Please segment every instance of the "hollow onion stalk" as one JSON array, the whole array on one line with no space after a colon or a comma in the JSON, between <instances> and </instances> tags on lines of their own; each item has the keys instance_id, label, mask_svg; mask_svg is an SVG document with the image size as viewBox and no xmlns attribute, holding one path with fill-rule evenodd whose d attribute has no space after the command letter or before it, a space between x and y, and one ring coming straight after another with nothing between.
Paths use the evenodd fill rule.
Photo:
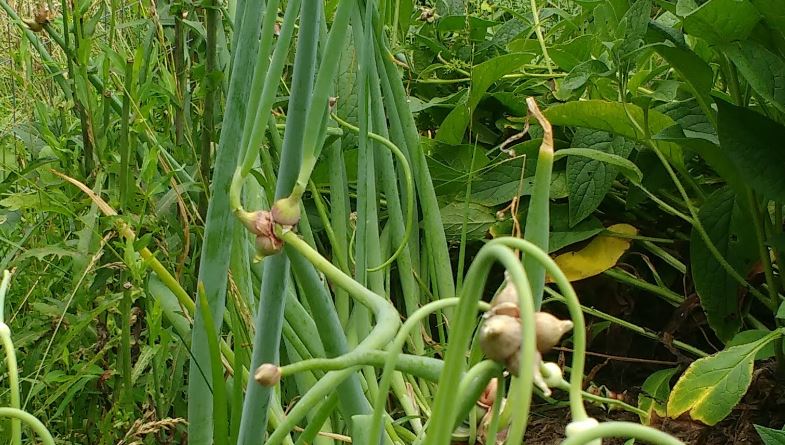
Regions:
<instances>
[{"instance_id":1,"label":"hollow onion stalk","mask_svg":"<svg viewBox=\"0 0 785 445\"><path fill-rule=\"evenodd\" d=\"M311 100L321 13L321 2L317 0L306 0L301 5L300 24L288 112L275 193L276 200L285 197L290 193L302 159L304 135L315 132L305 126L305 117L313 105ZM260 303L256 321L256 331L254 339L251 365L254 370L263 363L276 363L278 359L284 310L285 293L289 274L289 260L284 254L269 256L265 261ZM249 380L244 402L238 443L242 445L255 445L263 435L267 424L267 413L271 396L270 388L260 386L254 380Z\"/></svg>"},{"instance_id":2,"label":"hollow onion stalk","mask_svg":"<svg viewBox=\"0 0 785 445\"><path fill-rule=\"evenodd\" d=\"M262 10L253 4L247 4L242 26L238 31L238 45L235 52L227 97L227 103L212 178L212 193L208 205L204 239L200 260L198 280L205 283L205 291L213 320L223 320L227 280L232 244L225 241L231 238L235 223L231 213L227 194L240 151L235 145L242 135L242 125L246 112L247 98L254 67L253 61L258 50ZM189 443L193 445L209 445L213 439L213 402L209 384L198 370L210 370L210 356L203 316L200 309L196 306L192 336L192 359L190 365L188 392ZM264 31L272 33L272 28Z\"/></svg>"},{"instance_id":3,"label":"hollow onion stalk","mask_svg":"<svg viewBox=\"0 0 785 445\"><path fill-rule=\"evenodd\" d=\"M550 198L550 187L554 158L553 135L551 124L544 117L540 111L534 99L530 97L526 100L530 113L538 120L544 132L538 156L534 179L524 232L524 238L543 250L547 252L550 227L549 222ZM535 309L539 310L542 302L545 279L545 270L543 265L535 259L528 257L524 252L523 257L523 264L530 278L535 305Z\"/></svg>"}]
</instances>

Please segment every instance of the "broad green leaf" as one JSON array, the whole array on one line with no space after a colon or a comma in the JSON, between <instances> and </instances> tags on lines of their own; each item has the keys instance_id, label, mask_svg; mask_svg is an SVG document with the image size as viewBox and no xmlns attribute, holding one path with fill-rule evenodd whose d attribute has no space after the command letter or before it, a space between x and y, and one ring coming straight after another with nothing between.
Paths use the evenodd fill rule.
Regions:
<instances>
[{"instance_id":1,"label":"broad green leaf","mask_svg":"<svg viewBox=\"0 0 785 445\"><path fill-rule=\"evenodd\" d=\"M717 132L712 123L704 112L698 100L693 98L682 101L676 101L665 103L654 108L656 110L666 115L675 121L683 131L683 135L689 138L697 138L704 139L718 146L719 140L717 136Z\"/></svg>"},{"instance_id":2,"label":"broad green leaf","mask_svg":"<svg viewBox=\"0 0 785 445\"><path fill-rule=\"evenodd\" d=\"M699 104L704 114L715 114L711 107L712 103L710 95L711 90L714 84L714 75L711 67L693 52L689 50L675 46L672 42L668 41L655 47L657 51L679 74L687 83Z\"/></svg>"},{"instance_id":3,"label":"broad green leaf","mask_svg":"<svg viewBox=\"0 0 785 445\"><path fill-rule=\"evenodd\" d=\"M748 0L710 0L685 16L683 20L685 31L692 36L699 37L713 45L746 39L761 18L760 13Z\"/></svg>"},{"instance_id":4,"label":"broad green leaf","mask_svg":"<svg viewBox=\"0 0 785 445\"><path fill-rule=\"evenodd\" d=\"M724 47L724 51L728 57L736 66L741 74L748 82L751 88L781 112L785 113L785 60L771 52L763 45L751 40L734 42Z\"/></svg>"},{"instance_id":5,"label":"broad green leaf","mask_svg":"<svg viewBox=\"0 0 785 445\"><path fill-rule=\"evenodd\" d=\"M527 62L530 57L525 54L512 53L496 57L473 67L471 89L469 95L462 102L458 103L442 123L437 132L436 138L443 142L451 144L459 144L462 140L472 112L484 95L488 88L502 76L515 70Z\"/></svg>"},{"instance_id":6,"label":"broad green leaf","mask_svg":"<svg viewBox=\"0 0 785 445\"><path fill-rule=\"evenodd\" d=\"M722 149L736 166L751 187L761 195L781 202L785 201L785 177L782 173L782 168L785 164L785 152L782 148L782 143L785 139L785 127L780 124L749 109L733 105L718 99L717 104L719 110L718 117L719 138Z\"/></svg>"},{"instance_id":7,"label":"broad green leaf","mask_svg":"<svg viewBox=\"0 0 785 445\"><path fill-rule=\"evenodd\" d=\"M631 116L641 125L644 121L642 109L635 105L599 100L588 100L584 101L574 101L552 106L544 111L546 118L555 126L575 126L610 132L634 140L640 140L642 136L631 123L625 111L625 107ZM669 117L655 110L649 110L648 115L649 133L655 134L668 127L674 125L674 121ZM683 165L682 153L678 145L670 142L658 141L657 145L664 155L677 165Z\"/></svg>"},{"instance_id":8,"label":"broad green leaf","mask_svg":"<svg viewBox=\"0 0 785 445\"><path fill-rule=\"evenodd\" d=\"M724 341L729 341L741 326L741 306L739 302L739 287L737 282L724 270L711 253L696 230L692 230L690 252L692 273L695 287L710 325L720 339ZM722 256L743 276L756 259L755 240L747 215L738 204L736 192L726 187L718 190L708 197L699 211L699 218L710 238Z\"/></svg>"},{"instance_id":9,"label":"broad green leaf","mask_svg":"<svg viewBox=\"0 0 785 445\"><path fill-rule=\"evenodd\" d=\"M584 34L564 43L554 45L548 48L549 55L554 62L564 71L570 71L580 64L591 58L591 49L596 37L590 34Z\"/></svg>"},{"instance_id":10,"label":"broad green leaf","mask_svg":"<svg viewBox=\"0 0 785 445\"><path fill-rule=\"evenodd\" d=\"M643 38L646 33L651 14L651 0L636 0L625 13L621 20L617 30L617 35L620 41L616 49L619 55L623 57L640 48L643 43Z\"/></svg>"},{"instance_id":11,"label":"broad green leaf","mask_svg":"<svg viewBox=\"0 0 785 445\"><path fill-rule=\"evenodd\" d=\"M641 388L641 392L638 397L638 407L642 410L648 412L648 418L641 418L642 422L647 423L653 412L660 416L666 416L666 403L671 390L670 381L679 369L677 368L670 368L657 371L650 375L644 382Z\"/></svg>"},{"instance_id":12,"label":"broad green leaf","mask_svg":"<svg viewBox=\"0 0 785 445\"><path fill-rule=\"evenodd\" d=\"M677 143L684 149L694 152L699 156L736 190L740 191L744 189L745 182L737 168L731 161L726 153L722 151L718 144L703 138L693 138L687 137L681 127L677 126L673 126L659 133L652 138Z\"/></svg>"},{"instance_id":13,"label":"broad green leaf","mask_svg":"<svg viewBox=\"0 0 785 445\"><path fill-rule=\"evenodd\" d=\"M609 233L597 236L585 247L577 251L569 252L556 256L554 260L570 281L577 281L597 275L615 266L623 254L629 249L631 242L629 238L625 238L613 236L613 232L628 236L636 235L638 231L635 227L627 224L616 224L607 228ZM546 282L551 282L549 276Z\"/></svg>"},{"instance_id":14,"label":"broad green leaf","mask_svg":"<svg viewBox=\"0 0 785 445\"><path fill-rule=\"evenodd\" d=\"M448 238L458 239L460 238L465 218L467 226L466 233L468 239L475 240L484 238L489 228L496 220L496 215L493 209L476 203L469 203L468 206L463 202L453 202L440 209L442 221L443 221L445 234Z\"/></svg>"},{"instance_id":15,"label":"broad green leaf","mask_svg":"<svg viewBox=\"0 0 785 445\"><path fill-rule=\"evenodd\" d=\"M754 425L756 430L763 441L764 445L785 445L785 431L769 428L759 425Z\"/></svg>"},{"instance_id":16,"label":"broad green leaf","mask_svg":"<svg viewBox=\"0 0 785 445\"><path fill-rule=\"evenodd\" d=\"M708 357L702 358L692 363L673 388L667 404L669 417L675 418L688 411L691 418L709 425L714 425L726 417L745 394L751 381L755 356L759 350L776 337L777 333L765 337L759 341L729 348Z\"/></svg>"},{"instance_id":17,"label":"broad green leaf","mask_svg":"<svg viewBox=\"0 0 785 445\"><path fill-rule=\"evenodd\" d=\"M588 217L571 227L569 220L569 209L568 205L562 204L552 204L550 212L550 225L548 249L550 253L561 249L567 246L590 238L605 230L600 220L595 217Z\"/></svg>"},{"instance_id":18,"label":"broad green leaf","mask_svg":"<svg viewBox=\"0 0 785 445\"><path fill-rule=\"evenodd\" d=\"M778 33L780 37L785 37L785 0L751 0L752 2L762 15L766 23L774 30Z\"/></svg>"},{"instance_id":19,"label":"broad green leaf","mask_svg":"<svg viewBox=\"0 0 785 445\"><path fill-rule=\"evenodd\" d=\"M726 347L736 346L751 343L759 340L772 333L768 330L753 329L740 332L733 337L730 341L726 343ZM764 360L773 357L775 354L775 350L774 343L770 343L760 349L756 355L755 360Z\"/></svg>"},{"instance_id":20,"label":"broad green leaf","mask_svg":"<svg viewBox=\"0 0 785 445\"><path fill-rule=\"evenodd\" d=\"M591 78L598 76L606 76L615 73L603 61L595 59L590 59L574 67L562 81L560 85L563 88L569 90L576 90L584 86Z\"/></svg>"},{"instance_id":21,"label":"broad green leaf","mask_svg":"<svg viewBox=\"0 0 785 445\"><path fill-rule=\"evenodd\" d=\"M626 177L635 182L640 182L643 177L642 171L632 162L625 157L591 148L570 148L559 150L553 158L557 160L563 157L578 158L585 158L603 163L615 168ZM628 151L632 152L632 146L630 146Z\"/></svg>"},{"instance_id":22,"label":"broad green leaf","mask_svg":"<svg viewBox=\"0 0 785 445\"><path fill-rule=\"evenodd\" d=\"M776 318L783 320L785 320L785 302L784 302L781 304L780 305L776 315Z\"/></svg>"},{"instance_id":23,"label":"broad green leaf","mask_svg":"<svg viewBox=\"0 0 785 445\"><path fill-rule=\"evenodd\" d=\"M589 215L598 207L611 187L620 170L625 170L625 174L633 175L638 183L642 178L642 173L632 162L625 159L632 151L634 147L633 143L620 136L616 136L608 132L579 128L573 138L572 145L579 148L556 151L556 158L569 155L567 163L567 183L569 191L568 201L570 210L569 219L570 225L574 225Z\"/></svg>"}]
</instances>

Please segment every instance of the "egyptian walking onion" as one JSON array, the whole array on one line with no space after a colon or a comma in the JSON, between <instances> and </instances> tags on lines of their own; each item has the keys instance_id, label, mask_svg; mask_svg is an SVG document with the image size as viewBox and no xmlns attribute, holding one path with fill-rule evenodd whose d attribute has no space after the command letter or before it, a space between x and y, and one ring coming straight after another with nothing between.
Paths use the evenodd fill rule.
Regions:
<instances>
[{"instance_id":1,"label":"egyptian walking onion","mask_svg":"<svg viewBox=\"0 0 785 445\"><path fill-rule=\"evenodd\" d=\"M519 376L520 356L522 339L521 332L520 310L518 304L518 296L512 283L508 282L504 289L492 300L490 310L483 315L484 321L480 329L480 346L487 357L506 366L509 372L515 376ZM535 312L535 318L537 351L535 355L534 366L535 383L545 394L550 394L549 386L543 378L541 371L542 354L553 348L560 340L563 335L573 328L573 323L569 320L561 320L546 312Z\"/></svg>"}]
</instances>

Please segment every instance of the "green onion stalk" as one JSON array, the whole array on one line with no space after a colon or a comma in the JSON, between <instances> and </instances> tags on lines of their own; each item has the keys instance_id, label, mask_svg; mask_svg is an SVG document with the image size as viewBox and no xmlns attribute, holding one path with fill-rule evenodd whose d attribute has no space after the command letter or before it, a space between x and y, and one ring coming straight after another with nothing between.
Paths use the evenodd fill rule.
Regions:
<instances>
[{"instance_id":1,"label":"green onion stalk","mask_svg":"<svg viewBox=\"0 0 785 445\"><path fill-rule=\"evenodd\" d=\"M292 86L275 194L276 200L290 194L295 178L294 173L299 170L303 151L304 135L312 133L305 125L305 118L312 104L311 99L321 16L321 1L307 0L301 6L300 25L294 65ZM253 370L264 363L278 363L284 309L285 293L289 276L289 262L287 256L278 254L265 259L260 303L257 317L251 364ZM258 385L255 381L249 380L245 397L238 441L242 445L256 444L264 434L267 426L267 413L271 397L270 388Z\"/></svg>"},{"instance_id":2,"label":"green onion stalk","mask_svg":"<svg viewBox=\"0 0 785 445\"><path fill-rule=\"evenodd\" d=\"M527 103L530 113L537 119L544 132L541 146L540 146L534 180L524 232L524 238L531 242L542 250L548 252L549 231L550 187L554 158L553 135L551 124L541 113L534 99L529 97ZM523 258L523 265L531 279L532 291L536 310L540 309L543 297L545 278L545 272L542 264L533 258L527 257L524 253Z\"/></svg>"},{"instance_id":3,"label":"green onion stalk","mask_svg":"<svg viewBox=\"0 0 785 445\"><path fill-rule=\"evenodd\" d=\"M533 363L536 355L535 310L529 282L523 267L512 249L498 242L491 242L480 250L468 271L466 280L460 296L461 301L454 315L452 327L450 331L450 339L445 358L445 367L440 378L439 385L432 408L431 422L426 432L424 444L429 445L449 444L457 415L457 405L454 400L455 388L459 387L462 373L465 367L465 354L470 342L476 321L475 309L483 291L491 267L495 261L501 262L508 272L519 297L522 337L518 391L510 396L511 404L515 406L516 415L510 428L508 439L510 443L521 443L525 429L531 402L534 373Z\"/></svg>"},{"instance_id":4,"label":"green onion stalk","mask_svg":"<svg viewBox=\"0 0 785 445\"><path fill-rule=\"evenodd\" d=\"M390 117L392 130L399 126L404 140L400 142L396 141L406 154L413 171L418 200L422 208L438 209L439 205L424 153L420 146L420 137L407 99L408 95L402 81L401 74L394 62L394 57L385 46L381 38L377 36L378 51L381 55L382 66L379 70L379 76L385 96L385 106ZM423 231L427 248L434 264L435 294L438 298L455 297L455 286L448 246L440 213L435 211L430 211L423 214Z\"/></svg>"},{"instance_id":5,"label":"green onion stalk","mask_svg":"<svg viewBox=\"0 0 785 445\"><path fill-rule=\"evenodd\" d=\"M300 9L301 0L291 0L287 5L277 43L266 70L268 51L260 51L254 82L262 91L259 100L252 103L246 118L245 129L241 145L243 152L242 159L234 174L230 189L230 204L233 211L237 214L242 214L241 189L243 182L251 170L258 155L258 149L262 144L269 119L264 117L269 116L276 96L285 64L288 59L290 46ZM276 15L271 13L273 24Z\"/></svg>"},{"instance_id":6,"label":"green onion stalk","mask_svg":"<svg viewBox=\"0 0 785 445\"><path fill-rule=\"evenodd\" d=\"M402 350L405 343L413 330L419 326L421 322L434 312L444 308L457 305L461 300L457 298L451 298L434 301L425 305L410 315L396 335L395 338L386 351L383 371L379 386L378 394L374 402L374 408L372 421L370 425L371 430L368 436L378 442L381 440L381 428L382 416L384 412L384 405L387 399L387 393L392 381L393 371L397 368ZM487 310L489 307L488 303L480 302L478 303L480 310Z\"/></svg>"},{"instance_id":7,"label":"green onion stalk","mask_svg":"<svg viewBox=\"0 0 785 445\"><path fill-rule=\"evenodd\" d=\"M363 355L371 351L380 349L392 340L401 324L398 313L388 300L363 286L343 272L292 231L285 231L280 234L282 239L287 246L297 252L336 285L344 289L361 304L371 310L376 320L376 324L367 337L356 347L354 351L346 354ZM343 367L342 369L328 373L321 379L304 395L270 436L265 445L277 445L296 426L298 422L335 389L334 388L354 373L354 369Z\"/></svg>"},{"instance_id":8,"label":"green onion stalk","mask_svg":"<svg viewBox=\"0 0 785 445\"><path fill-rule=\"evenodd\" d=\"M246 3L243 22L238 32L238 44L234 53L231 77L227 94L227 103L212 178L212 193L208 205L204 240L200 260L198 281L204 283L207 300L213 320L219 321L224 318L227 281L232 245L226 241L231 239L235 226L227 196L233 174L240 152L236 143L242 136L248 96L254 69L254 61L259 50L259 41L263 11L252 3ZM210 389L211 359L204 317L200 305L196 304L192 340L192 359L190 364L188 388L188 424L189 443L197 445L212 444L214 436L213 394ZM273 33L271 27L264 32Z\"/></svg>"},{"instance_id":9,"label":"green onion stalk","mask_svg":"<svg viewBox=\"0 0 785 445\"><path fill-rule=\"evenodd\" d=\"M291 205L298 202L306 190L311 174L319 156L323 140L323 132L312 130L324 128L328 118L330 95L338 67L339 55L344 46L349 25L352 9L355 5L354 0L340 0L322 53L324 55L315 81L311 106L305 118L305 128L309 128L303 141L303 159L296 182L291 194L287 199Z\"/></svg>"}]
</instances>

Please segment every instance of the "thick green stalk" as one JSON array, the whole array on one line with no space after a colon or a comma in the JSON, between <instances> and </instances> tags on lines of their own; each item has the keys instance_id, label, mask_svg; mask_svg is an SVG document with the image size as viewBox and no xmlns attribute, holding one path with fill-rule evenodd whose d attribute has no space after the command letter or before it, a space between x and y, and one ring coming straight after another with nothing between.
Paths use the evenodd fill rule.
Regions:
<instances>
[{"instance_id":1,"label":"thick green stalk","mask_svg":"<svg viewBox=\"0 0 785 445\"><path fill-rule=\"evenodd\" d=\"M614 437L632 438L656 445L684 445L683 442L659 430L632 422L605 422L589 429L575 434L561 442L561 445L580 445L589 444L598 439Z\"/></svg>"},{"instance_id":2,"label":"thick green stalk","mask_svg":"<svg viewBox=\"0 0 785 445\"><path fill-rule=\"evenodd\" d=\"M341 141L337 141L329 147L328 156L331 173L330 177L331 221L337 244L332 246L332 256L337 259L338 264L345 265L342 271L350 274L348 253L349 249L349 215L350 211L348 183L343 155ZM335 305L341 325L345 327L348 323L350 307L348 294L342 289L335 289Z\"/></svg>"},{"instance_id":3,"label":"thick green stalk","mask_svg":"<svg viewBox=\"0 0 785 445\"><path fill-rule=\"evenodd\" d=\"M322 256L292 231L282 234L284 242L295 250L337 285L348 291L358 302L372 310L377 323L373 329L351 354L359 354L380 348L391 340L400 325L400 321L398 313L389 301L368 289L348 276ZM303 397L269 438L265 445L277 445L283 438L315 405L323 400L339 384L352 374L352 370L343 369L339 371L329 373L323 378L307 393Z\"/></svg>"},{"instance_id":4,"label":"thick green stalk","mask_svg":"<svg viewBox=\"0 0 785 445\"><path fill-rule=\"evenodd\" d=\"M205 332L206 332L211 362L211 371L213 402L213 413L215 422L213 445L226 445L229 434L229 421L227 417L227 405L225 385L223 374L223 368L221 362L221 355L216 327L211 315L203 284L199 282L198 289L198 295L200 307L203 313Z\"/></svg>"},{"instance_id":5,"label":"thick green stalk","mask_svg":"<svg viewBox=\"0 0 785 445\"><path fill-rule=\"evenodd\" d=\"M235 223L229 207L228 191L232 175L237 163L239 150L236 144L241 137L254 61L257 50L261 21L261 11L256 4L248 4L244 16L244 22L240 31L227 96L227 102L212 180L212 192L208 206L203 247L201 254L198 280L205 283L205 289L213 320L222 320L224 312L228 270L232 245L225 241L231 239ZM188 397L189 443L193 445L211 444L213 438L213 402L208 383L198 369L210 370L210 356L202 312L197 307L192 332L192 347L193 357L190 364Z\"/></svg>"},{"instance_id":6,"label":"thick green stalk","mask_svg":"<svg viewBox=\"0 0 785 445\"><path fill-rule=\"evenodd\" d=\"M495 261L501 262L508 272L518 294L521 313L522 342L519 383L517 387L518 391L509 395L510 404L516 415L510 427L508 439L511 443L521 443L526 426L531 399L534 370L532 364L536 353L534 317L534 305L529 282L520 262L511 249L496 241L492 241L481 249L468 271L466 280L461 293L461 300L454 317L450 332L450 340L445 358L445 368L442 373L432 410L431 423L428 427L424 445L449 445L456 415L456 407L454 401L455 390L459 385L462 373L465 368L465 352L469 345L476 322L476 306L480 298L491 267ZM527 250L532 250L531 243L527 243Z\"/></svg>"},{"instance_id":7,"label":"thick green stalk","mask_svg":"<svg viewBox=\"0 0 785 445\"><path fill-rule=\"evenodd\" d=\"M551 125L540 112L534 99L528 97L527 102L530 111L536 118L542 127L544 132L542 143L539 150L534 182L523 237L547 253L548 245L550 227L549 222L550 198L550 186L554 159L553 136ZM544 266L537 260L528 256L524 252L523 257L523 265L530 279L535 305L535 309L539 310L542 302L545 274Z\"/></svg>"},{"instance_id":8,"label":"thick green stalk","mask_svg":"<svg viewBox=\"0 0 785 445\"><path fill-rule=\"evenodd\" d=\"M306 0L301 7L300 24L286 127L276 185L275 199L281 199L290 193L302 160L304 136L315 132L315 128L305 127L305 117L312 105L312 96L321 11L321 2L316 0ZM288 257L278 254L265 259L263 281L251 362L252 369L256 369L262 363L278 363L284 307L286 283L290 274ZM267 414L271 393L270 388L263 387L252 380L248 384L241 421L239 445L255 445L263 436L267 423Z\"/></svg>"},{"instance_id":9,"label":"thick green stalk","mask_svg":"<svg viewBox=\"0 0 785 445\"><path fill-rule=\"evenodd\" d=\"M26 423L41 439L44 445L55 445L54 439L43 423L31 414L16 408L4 407L0 407L0 417L10 417L13 419Z\"/></svg>"},{"instance_id":10,"label":"thick green stalk","mask_svg":"<svg viewBox=\"0 0 785 445\"><path fill-rule=\"evenodd\" d=\"M311 444L320 431L323 424L328 419L335 409L338 402L336 393L333 393L325 400L321 404L315 411L307 426L297 439L296 445L304 445Z\"/></svg>"},{"instance_id":11,"label":"thick green stalk","mask_svg":"<svg viewBox=\"0 0 785 445\"><path fill-rule=\"evenodd\" d=\"M5 298L10 282L11 274L8 270L4 270L2 280L0 283L0 339L6 354L6 365L8 369L10 400L12 408L17 409L21 409L21 403L17 361L15 350L11 336L11 331L9 326L5 324L4 315ZM21 445L21 422L18 418L11 421L11 441L12 445Z\"/></svg>"},{"instance_id":12,"label":"thick green stalk","mask_svg":"<svg viewBox=\"0 0 785 445\"><path fill-rule=\"evenodd\" d=\"M380 41L378 43L384 64L384 70L380 70L380 76L383 86L388 85L392 96L386 96L385 105L389 108L394 107L405 138L405 150L413 170L419 199L421 207L430 210L423 213L424 223L424 233L428 250L432 256L435 264L436 294L439 298L447 298L455 296L455 287L448 247L440 213L436 211L439 207L432 181L427 166L425 155L420 146L419 135L407 99L408 95L401 80L401 76L392 60L392 56L383 47ZM392 112L387 113L392 116Z\"/></svg>"},{"instance_id":13,"label":"thick green stalk","mask_svg":"<svg viewBox=\"0 0 785 445\"><path fill-rule=\"evenodd\" d=\"M338 57L346 41L346 37L349 27L350 15L355 4L355 0L340 0L322 53L323 55L315 83L312 105L307 114L305 128L313 129L307 132L303 143L304 149L303 163L301 167L294 192L295 197L299 197L305 191L313 169L317 161L321 143L320 132L313 130L321 128L328 111L329 97L336 75L340 57Z\"/></svg>"},{"instance_id":14,"label":"thick green stalk","mask_svg":"<svg viewBox=\"0 0 785 445\"><path fill-rule=\"evenodd\" d=\"M388 210L390 214L389 218L395 237L394 243L399 246L389 259L377 267L370 268L369 272L378 271L388 266L405 251L408 258L407 244L414 227L414 203L413 199L414 185L413 177L407 160L402 151L385 136L369 132L368 137L386 147L389 151L380 162L385 185ZM406 222L404 224L392 159L392 153L398 159L403 173L407 194L410 198L407 202ZM359 129L333 114L333 119L341 126L359 135ZM404 260L410 267L411 263L409 258L408 261ZM406 270L412 270L409 266ZM379 129L386 131L383 127Z\"/></svg>"},{"instance_id":15,"label":"thick green stalk","mask_svg":"<svg viewBox=\"0 0 785 445\"><path fill-rule=\"evenodd\" d=\"M348 343L333 302L315 270L298 252L290 247L285 247L286 253L292 264L292 268L296 278L302 287L312 314L319 314L313 318L322 339L327 357L336 357L348 352ZM357 414L367 414L371 412L370 405L363 392L358 374L354 374L338 388L338 396L345 419Z\"/></svg>"},{"instance_id":16,"label":"thick green stalk","mask_svg":"<svg viewBox=\"0 0 785 445\"><path fill-rule=\"evenodd\" d=\"M253 147L260 147L267 121L264 117L269 114L270 109L264 110L261 105L269 100L270 91L274 94L278 89L280 78L279 68L270 58L270 48L272 47L274 34L270 32L264 32L261 37L260 46L257 56L255 72L251 87L252 91L262 91L261 95L249 98L248 111L245 116L244 131L241 145L243 156L241 163L244 176L248 173L257 157ZM272 29L276 22L279 0L268 0L261 29L268 30ZM288 54L293 30L286 30L281 28L282 38L276 48L276 52ZM292 25L299 9L299 1L293 1L287 8L288 20ZM257 138L252 144L248 144L253 135Z\"/></svg>"},{"instance_id":17,"label":"thick green stalk","mask_svg":"<svg viewBox=\"0 0 785 445\"><path fill-rule=\"evenodd\" d=\"M241 163L235 171L230 190L230 204L234 212L242 208L240 196L242 182L251 171L260 149L264 161L263 167L267 181L272 181L276 176L271 167L272 159L269 155L269 151L262 148L266 128L271 132L271 141L276 148L280 148L279 139L275 125L275 119L271 112L285 64L288 59L290 46L302 0L292 0L287 5L279 38L268 67L263 73L257 72L254 82L262 91L259 100L252 103L246 119L246 125L241 145L243 152ZM257 66L262 67L267 60L267 56L257 59ZM267 191L271 199L274 195L274 191L270 187Z\"/></svg>"},{"instance_id":18,"label":"thick green stalk","mask_svg":"<svg viewBox=\"0 0 785 445\"><path fill-rule=\"evenodd\" d=\"M396 335L396 337L387 349L386 357L384 368L379 386L379 393L374 402L373 421L371 425L372 430L370 436L376 441L380 440L381 422L388 391L392 380L393 373L399 361L399 357L406 341L414 328L419 326L422 320L426 318L434 312L450 306L457 305L461 300L457 298L450 298L435 301L425 305L411 314ZM488 309L487 303L479 302L479 306L483 311Z\"/></svg>"},{"instance_id":19,"label":"thick green stalk","mask_svg":"<svg viewBox=\"0 0 785 445\"><path fill-rule=\"evenodd\" d=\"M14 346L11 337L10 328L2 322L0 322L0 340L6 353L6 365L8 369L11 407L18 409L21 407L21 401L19 387L17 361ZM19 418L11 421L11 443L14 445L21 445L21 423Z\"/></svg>"},{"instance_id":20,"label":"thick green stalk","mask_svg":"<svg viewBox=\"0 0 785 445\"><path fill-rule=\"evenodd\" d=\"M433 382L437 382L443 369L444 364L442 360L424 356L405 354L393 354L393 351L367 350L356 350L335 358L315 358L286 365L280 368L282 379L299 373L318 370L327 372L349 369L356 369L362 366L372 366L378 368L385 368L390 361L390 358L395 357L393 362L394 370L421 378Z\"/></svg>"}]
</instances>

